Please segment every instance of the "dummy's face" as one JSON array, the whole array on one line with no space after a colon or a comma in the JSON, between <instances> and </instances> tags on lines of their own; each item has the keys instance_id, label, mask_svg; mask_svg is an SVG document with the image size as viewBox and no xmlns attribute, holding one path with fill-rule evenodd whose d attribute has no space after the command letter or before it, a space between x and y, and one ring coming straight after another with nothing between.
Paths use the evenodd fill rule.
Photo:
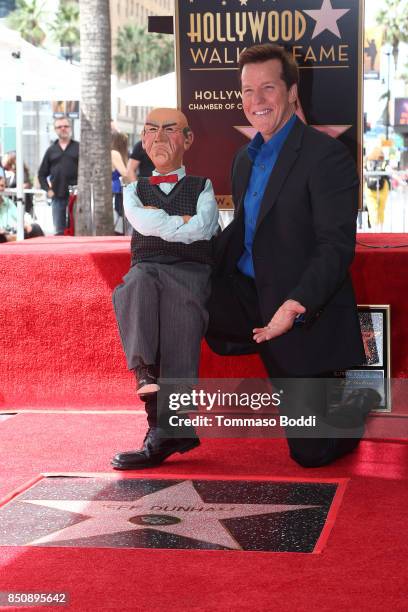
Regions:
<instances>
[{"instance_id":1,"label":"dummy's face","mask_svg":"<svg viewBox=\"0 0 408 612\"><path fill-rule=\"evenodd\" d=\"M264 62L254 63L244 65L241 76L243 109L248 120L261 134L266 142L278 131L280 130L294 112L297 95L297 86L293 85L288 91L286 84L281 77L282 67L281 60L272 59Z\"/></svg>"},{"instance_id":2,"label":"dummy's face","mask_svg":"<svg viewBox=\"0 0 408 612\"><path fill-rule=\"evenodd\" d=\"M159 108L152 111L147 117L142 135L142 141L144 149L154 164L156 169L161 173L167 173L177 169L182 165L184 152L189 149L193 141L193 135L191 131L186 134L182 131L189 126L186 117L180 111L173 109L161 109Z\"/></svg>"}]
</instances>

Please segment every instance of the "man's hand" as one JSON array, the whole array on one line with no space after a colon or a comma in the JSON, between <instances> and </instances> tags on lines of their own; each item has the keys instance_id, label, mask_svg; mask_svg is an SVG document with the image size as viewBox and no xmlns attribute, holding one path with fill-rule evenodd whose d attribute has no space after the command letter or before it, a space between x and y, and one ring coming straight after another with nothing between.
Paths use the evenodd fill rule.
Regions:
<instances>
[{"instance_id":1,"label":"man's hand","mask_svg":"<svg viewBox=\"0 0 408 612\"><path fill-rule=\"evenodd\" d=\"M54 196L54 191L51 189L50 188L47 192L47 197L49 198L53 198Z\"/></svg>"},{"instance_id":2,"label":"man's hand","mask_svg":"<svg viewBox=\"0 0 408 612\"><path fill-rule=\"evenodd\" d=\"M183 215L182 217L185 224L189 222L189 221L192 217L188 215Z\"/></svg>"},{"instance_id":3,"label":"man's hand","mask_svg":"<svg viewBox=\"0 0 408 612\"><path fill-rule=\"evenodd\" d=\"M293 327L294 321L297 315L302 314L306 312L306 308L298 302L294 300L286 300L275 313L271 320L266 327L260 328L255 328L253 331L253 339L258 343L266 341L282 335L288 331Z\"/></svg>"},{"instance_id":4,"label":"man's hand","mask_svg":"<svg viewBox=\"0 0 408 612\"><path fill-rule=\"evenodd\" d=\"M160 210L157 207L153 206L145 205L147 206L143 206L143 208L147 209Z\"/></svg>"}]
</instances>

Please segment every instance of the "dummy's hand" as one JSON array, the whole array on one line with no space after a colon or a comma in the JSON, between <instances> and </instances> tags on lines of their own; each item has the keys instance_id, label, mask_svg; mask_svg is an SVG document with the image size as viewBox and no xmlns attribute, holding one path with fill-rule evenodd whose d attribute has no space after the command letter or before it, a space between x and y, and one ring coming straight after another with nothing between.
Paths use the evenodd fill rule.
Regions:
<instances>
[{"instance_id":1,"label":"dummy's hand","mask_svg":"<svg viewBox=\"0 0 408 612\"><path fill-rule=\"evenodd\" d=\"M183 220L185 224L188 223L188 222L192 217L188 215L183 215Z\"/></svg>"},{"instance_id":2,"label":"dummy's hand","mask_svg":"<svg viewBox=\"0 0 408 612\"><path fill-rule=\"evenodd\" d=\"M255 328L253 331L253 339L258 343L266 341L279 336L287 332L293 327L294 321L297 315L305 313L306 309L298 302L294 300L286 300L275 313L271 320L266 327L260 328Z\"/></svg>"},{"instance_id":3,"label":"dummy's hand","mask_svg":"<svg viewBox=\"0 0 408 612\"><path fill-rule=\"evenodd\" d=\"M148 206L143 206L143 208L148 209L158 210L158 208L154 206L152 206L146 205Z\"/></svg>"}]
</instances>

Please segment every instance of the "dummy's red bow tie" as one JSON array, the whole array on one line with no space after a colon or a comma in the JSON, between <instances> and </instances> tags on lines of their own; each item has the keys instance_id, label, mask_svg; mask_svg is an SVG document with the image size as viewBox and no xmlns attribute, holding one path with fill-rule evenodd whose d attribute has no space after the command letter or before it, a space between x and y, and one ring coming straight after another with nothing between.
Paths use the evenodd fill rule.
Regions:
<instances>
[{"instance_id":1,"label":"dummy's red bow tie","mask_svg":"<svg viewBox=\"0 0 408 612\"><path fill-rule=\"evenodd\" d=\"M159 176L154 175L149 177L149 183L153 185L156 185L162 183L177 183L179 178L177 174L171 174L167 175L157 175Z\"/></svg>"}]
</instances>

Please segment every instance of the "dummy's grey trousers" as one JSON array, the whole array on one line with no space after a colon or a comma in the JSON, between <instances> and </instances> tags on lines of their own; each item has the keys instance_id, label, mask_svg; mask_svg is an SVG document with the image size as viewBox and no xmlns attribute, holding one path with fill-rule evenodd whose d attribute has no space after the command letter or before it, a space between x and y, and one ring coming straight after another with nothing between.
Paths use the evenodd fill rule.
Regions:
<instances>
[{"instance_id":1,"label":"dummy's grey trousers","mask_svg":"<svg viewBox=\"0 0 408 612\"><path fill-rule=\"evenodd\" d=\"M147 365L157 364L160 378L174 378L195 379L198 375L201 341L206 331L208 320L206 304L210 294L211 267L206 264L191 262L168 263L142 262L133 266L124 278L124 282L115 289L113 296L113 302L121 338L129 369L134 369L142 362Z\"/></svg>"}]
</instances>

